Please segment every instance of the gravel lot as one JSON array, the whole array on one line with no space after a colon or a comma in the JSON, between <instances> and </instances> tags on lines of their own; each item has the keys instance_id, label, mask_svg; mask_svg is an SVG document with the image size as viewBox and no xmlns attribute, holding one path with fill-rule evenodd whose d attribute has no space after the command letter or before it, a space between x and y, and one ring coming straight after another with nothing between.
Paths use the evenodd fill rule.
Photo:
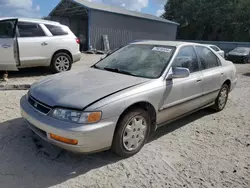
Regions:
<instances>
[{"instance_id":1,"label":"gravel lot","mask_svg":"<svg viewBox=\"0 0 250 188\"><path fill-rule=\"evenodd\" d=\"M13 72L9 72L9 80L7 83L9 84L31 84L36 81L46 76L51 74L49 68L39 67L35 68L31 68L23 69L21 71ZM99 60L104 55L102 55L82 54L82 56L81 60L73 64L72 69L73 70L77 71L92 65L93 64ZM0 80L0 84L2 83L7 84L5 83L7 82L1 82Z\"/></svg>"},{"instance_id":2,"label":"gravel lot","mask_svg":"<svg viewBox=\"0 0 250 188\"><path fill-rule=\"evenodd\" d=\"M186 187L203 187L208 188L213 187L220 188L224 187L237 188L250 188L250 116L249 112L250 100L250 64L246 65L236 65L238 70L238 83L237 87L230 95L228 103L224 111L217 113L207 109L198 112L185 118L159 129L145 146L139 154L127 159L121 159L108 151L90 155L78 155L63 151L43 141L31 133L24 121L21 118L19 112L19 99L27 91L0 91L0 187L17 188L55 187L60 188L65 187L137 187L169 187L173 188ZM76 64L75 68L80 67Z\"/></svg>"}]
</instances>

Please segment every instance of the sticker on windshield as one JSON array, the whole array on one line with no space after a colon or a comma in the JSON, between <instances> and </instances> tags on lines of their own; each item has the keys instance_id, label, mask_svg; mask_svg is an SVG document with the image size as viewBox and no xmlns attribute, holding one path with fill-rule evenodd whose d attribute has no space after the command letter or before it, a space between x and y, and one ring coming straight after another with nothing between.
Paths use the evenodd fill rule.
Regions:
<instances>
[{"instance_id":1,"label":"sticker on windshield","mask_svg":"<svg viewBox=\"0 0 250 188\"><path fill-rule=\"evenodd\" d=\"M160 47L155 47L151 50L156 51L168 53L169 53L173 50L172 49Z\"/></svg>"}]
</instances>

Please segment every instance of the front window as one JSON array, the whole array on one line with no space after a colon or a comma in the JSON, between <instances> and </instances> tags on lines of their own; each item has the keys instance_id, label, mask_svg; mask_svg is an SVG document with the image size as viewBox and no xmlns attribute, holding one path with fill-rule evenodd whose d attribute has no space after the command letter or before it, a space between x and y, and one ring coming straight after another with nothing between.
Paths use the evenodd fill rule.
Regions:
<instances>
[{"instance_id":1,"label":"front window","mask_svg":"<svg viewBox=\"0 0 250 188\"><path fill-rule=\"evenodd\" d=\"M182 47L178 53L172 65L172 68L180 67L184 68L188 68L190 72L191 73L199 71L199 66L197 57L195 52L193 46L184 46L186 47Z\"/></svg>"},{"instance_id":2,"label":"front window","mask_svg":"<svg viewBox=\"0 0 250 188\"><path fill-rule=\"evenodd\" d=\"M0 38L13 38L15 34L15 30L14 32L15 26L15 21L11 20L7 20L3 21L0 21Z\"/></svg>"},{"instance_id":3,"label":"front window","mask_svg":"<svg viewBox=\"0 0 250 188\"><path fill-rule=\"evenodd\" d=\"M94 67L97 68L115 72L127 74L140 77L151 78L156 78L160 77L163 72L168 64L175 50L175 47L169 46L150 45L138 44L132 44L122 48L104 59L97 63Z\"/></svg>"}]
</instances>

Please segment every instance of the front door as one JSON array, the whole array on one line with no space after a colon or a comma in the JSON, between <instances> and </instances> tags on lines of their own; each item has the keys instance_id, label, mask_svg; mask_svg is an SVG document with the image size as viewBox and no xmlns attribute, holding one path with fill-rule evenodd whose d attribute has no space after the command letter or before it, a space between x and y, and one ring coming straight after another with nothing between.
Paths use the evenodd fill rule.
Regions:
<instances>
[{"instance_id":1,"label":"front door","mask_svg":"<svg viewBox=\"0 0 250 188\"><path fill-rule=\"evenodd\" d=\"M202 95L202 76L199 65L197 57L193 46L185 46L180 49L175 59L172 64L172 69L179 67L188 68L190 72L190 76L185 78L175 78L170 80L166 80L166 91L163 96L163 103L159 111L157 119L157 123L160 124L167 121L171 120L177 117L185 114L200 107L201 103L200 99Z\"/></svg>"},{"instance_id":2,"label":"front door","mask_svg":"<svg viewBox=\"0 0 250 188\"><path fill-rule=\"evenodd\" d=\"M217 96L222 85L223 71L222 73L221 64L219 59L209 48L202 46L196 46L195 48L200 61L202 71L203 79L203 96L201 102L205 105L214 102Z\"/></svg>"},{"instance_id":3,"label":"front door","mask_svg":"<svg viewBox=\"0 0 250 188\"><path fill-rule=\"evenodd\" d=\"M0 20L0 70L2 71L13 70L17 70L18 60L18 49L16 37L16 27L17 19L9 19L7 20Z\"/></svg>"}]
</instances>

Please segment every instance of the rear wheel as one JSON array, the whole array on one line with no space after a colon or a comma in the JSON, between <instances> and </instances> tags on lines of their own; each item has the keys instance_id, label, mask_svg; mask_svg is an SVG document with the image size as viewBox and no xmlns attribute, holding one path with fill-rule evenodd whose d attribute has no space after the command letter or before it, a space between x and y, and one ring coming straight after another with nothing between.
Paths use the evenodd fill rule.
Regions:
<instances>
[{"instance_id":1,"label":"rear wheel","mask_svg":"<svg viewBox=\"0 0 250 188\"><path fill-rule=\"evenodd\" d=\"M226 84L224 84L221 88L217 98L216 97L215 103L213 107L213 109L217 110L215 111L220 111L224 109L226 105L228 98L229 90L229 86Z\"/></svg>"},{"instance_id":2,"label":"rear wheel","mask_svg":"<svg viewBox=\"0 0 250 188\"><path fill-rule=\"evenodd\" d=\"M150 117L147 112L141 109L133 109L125 114L119 121L117 125L117 128L115 132L112 145L111 150L118 155L124 157L129 157L139 152L147 140L150 130L151 125L151 121Z\"/></svg>"},{"instance_id":3,"label":"rear wheel","mask_svg":"<svg viewBox=\"0 0 250 188\"><path fill-rule=\"evenodd\" d=\"M68 71L71 69L72 64L72 60L70 56L66 53L60 52L62 53L58 53L53 56L51 64L51 69L54 73L58 73Z\"/></svg>"}]
</instances>

